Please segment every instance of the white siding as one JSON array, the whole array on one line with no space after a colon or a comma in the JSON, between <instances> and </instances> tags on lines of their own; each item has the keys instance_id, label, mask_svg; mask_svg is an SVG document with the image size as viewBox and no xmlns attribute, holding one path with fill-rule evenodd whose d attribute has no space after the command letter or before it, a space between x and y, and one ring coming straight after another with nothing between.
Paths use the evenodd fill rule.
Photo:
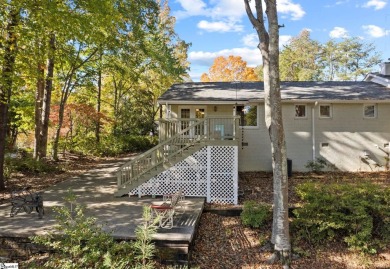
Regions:
<instances>
[{"instance_id":1,"label":"white siding","mask_svg":"<svg viewBox=\"0 0 390 269\"><path fill-rule=\"evenodd\" d=\"M374 119L367 119L363 117L363 104L333 104L333 117L330 119L320 119L316 118L316 126L318 131L316 137L317 147L316 156L322 156L341 170L346 171L359 171L384 170L385 163L385 153L374 146L377 145L385 149L383 144L390 142L390 123L387 116L390 115L390 104L377 104L377 117ZM362 159L363 150L370 154L370 159L368 163ZM328 143L329 147L321 147L321 143ZM382 165L383 167L379 168L375 166L374 162Z\"/></svg>"},{"instance_id":2,"label":"white siding","mask_svg":"<svg viewBox=\"0 0 390 269\"><path fill-rule=\"evenodd\" d=\"M377 114L376 119L368 119L363 117L363 103L357 104L334 104L327 102L332 108L332 118L319 118L319 104L307 104L306 111L307 118L301 119L295 119L295 103L283 103L283 109L284 127L286 136L287 152L288 158L292 160L293 171L306 171L305 165L313 158L313 121L315 126L314 157L323 157L342 171L369 171L384 170L386 154L379 149L375 145L382 147L390 141L390 124L389 120L390 110L390 104L380 103L376 104ZM239 147L239 171L272 171L270 142L264 119L264 104L259 104L259 126L255 128L246 128L240 129L240 134L247 145ZM207 116L233 115L233 105L217 105L217 111L214 113L214 105L207 105ZM363 151L367 152L371 159L367 162L362 159ZM172 106L173 116L177 110L177 106ZM321 143L328 143L328 147L321 147ZM375 163L381 164L383 167L376 167ZM314 107L314 114L311 112ZM296 104L303 104L298 102Z\"/></svg>"}]
</instances>

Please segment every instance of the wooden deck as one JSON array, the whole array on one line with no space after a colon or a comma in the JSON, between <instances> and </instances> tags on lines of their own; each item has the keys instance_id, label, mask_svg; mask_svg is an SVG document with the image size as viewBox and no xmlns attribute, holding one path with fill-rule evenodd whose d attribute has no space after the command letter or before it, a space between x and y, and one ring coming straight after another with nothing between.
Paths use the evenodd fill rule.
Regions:
<instances>
[{"instance_id":1,"label":"wooden deck","mask_svg":"<svg viewBox=\"0 0 390 269\"><path fill-rule=\"evenodd\" d=\"M22 212L11 218L10 213L11 206L9 203L0 205L0 237L5 237L26 238L33 235L43 234L54 230L55 223L55 215L53 208L57 206L66 206L64 198L70 189L76 195L78 203L82 204L86 206L85 214L96 218L98 223L102 224L105 230L111 233L115 239L131 240L135 239L135 228L142 223L142 216L143 206L147 206L156 202L162 201L161 197L154 198L150 197L125 197L115 198L114 194L117 188L115 175L113 173L120 164L111 163L107 163L97 167L88 173L80 177L70 179L56 185L44 191L43 196L44 202L45 214L43 218L39 220L37 212L29 214ZM174 219L174 227L171 229L163 229L159 228L153 239L157 246L176 249L183 254L188 254L190 246L194 238L197 225L203 210L204 198L191 198L187 197L183 202L183 208L177 210Z\"/></svg>"}]
</instances>

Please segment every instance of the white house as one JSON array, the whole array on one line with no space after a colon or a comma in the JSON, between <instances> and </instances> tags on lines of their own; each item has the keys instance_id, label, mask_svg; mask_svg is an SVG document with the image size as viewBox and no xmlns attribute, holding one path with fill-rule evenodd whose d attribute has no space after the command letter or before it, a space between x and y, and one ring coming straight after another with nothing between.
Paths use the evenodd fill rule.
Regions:
<instances>
[{"instance_id":1,"label":"white house","mask_svg":"<svg viewBox=\"0 0 390 269\"><path fill-rule=\"evenodd\" d=\"M157 100L162 109L160 123L161 153L154 153L145 158L152 162L160 156L167 156L172 152L179 153L183 156L164 169L151 175L152 182L145 178L140 182L150 182L144 186L155 186L145 193L159 193L158 188L165 184L179 185L188 190L186 195L207 196L209 201L237 202L237 171L272 171L270 141L264 118L264 94L262 82L195 82L191 83L174 84ZM385 170L389 169L390 135L390 62L382 65L382 72L367 75L364 81L294 82L281 82L282 108L288 158L292 160L292 171L307 171L306 165L320 156L341 171L370 171ZM165 157L161 157L156 163L170 163ZM194 148L187 154L182 155L183 149ZM117 180L127 182L123 173ZM163 187L162 193L171 187ZM132 192L141 192L139 188Z\"/></svg>"},{"instance_id":2,"label":"white house","mask_svg":"<svg viewBox=\"0 0 390 269\"><path fill-rule=\"evenodd\" d=\"M337 81L323 82L281 82L281 89L284 125L288 158L292 160L292 171L306 171L305 165L318 157L322 157L342 171L363 171L382 170L386 169L390 137L390 67L387 74L383 68L383 74L370 74L364 81L354 82ZM242 143L239 147L239 154L238 171L272 171L270 142L264 119L264 95L262 82L209 82L207 83L191 83L175 84L159 98L159 102L164 108L163 118L183 118L210 117L233 115L241 115L240 128Z\"/></svg>"}]
</instances>

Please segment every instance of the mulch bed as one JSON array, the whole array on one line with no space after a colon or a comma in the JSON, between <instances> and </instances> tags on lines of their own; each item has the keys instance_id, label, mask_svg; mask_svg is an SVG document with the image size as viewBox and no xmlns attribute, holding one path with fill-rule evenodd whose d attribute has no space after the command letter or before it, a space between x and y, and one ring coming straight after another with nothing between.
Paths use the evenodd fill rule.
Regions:
<instances>
[{"instance_id":1,"label":"mulch bed","mask_svg":"<svg viewBox=\"0 0 390 269\"><path fill-rule=\"evenodd\" d=\"M239 268L247 269L252 268L282 268L281 264L269 265L266 260L272 255L272 248L268 241L271 235L271 227L269 226L253 229L243 226L239 216L233 217L210 213L217 209L225 210L242 207L243 202L249 200L272 204L273 195L272 174L261 172L248 172L239 174L239 189L241 193L238 206L232 206L208 204L206 208L210 211L202 215L195 241L192 259L192 264L197 268L203 269L210 268L218 269ZM295 253L290 268L308 269L324 268L346 268L350 269L371 268L390 268L390 249L372 256L365 256L349 251L343 243L336 243L323 246L319 249L313 249L309 246L296 245L292 242ZM390 173L386 172L364 173L324 173L315 174L309 173L294 173L289 180L289 199L291 207L300 202L294 191L295 187L301 183L311 181L327 183L338 183L343 182L356 183L366 180L390 187Z\"/></svg>"}]
</instances>

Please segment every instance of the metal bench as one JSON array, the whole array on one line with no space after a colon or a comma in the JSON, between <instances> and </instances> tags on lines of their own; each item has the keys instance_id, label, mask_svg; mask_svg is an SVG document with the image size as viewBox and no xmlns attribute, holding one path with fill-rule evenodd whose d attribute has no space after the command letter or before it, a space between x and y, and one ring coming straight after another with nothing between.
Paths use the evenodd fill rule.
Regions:
<instances>
[{"instance_id":1,"label":"metal bench","mask_svg":"<svg viewBox=\"0 0 390 269\"><path fill-rule=\"evenodd\" d=\"M11 194L11 203L12 207L11 208L10 217L14 217L16 215L23 209L26 213L30 214L33 210L35 208L38 213L38 217L41 219L44 215L43 200L41 193L34 193L30 192L29 188L23 188L22 190L16 191L12 191Z\"/></svg>"},{"instance_id":2,"label":"metal bench","mask_svg":"<svg viewBox=\"0 0 390 269\"><path fill-rule=\"evenodd\" d=\"M158 218L159 227L163 228L170 229L173 227L173 219L177 206L181 206L182 207L181 203L184 199L183 191L180 188L180 190L173 194L165 195L163 197L163 203L159 205L155 205L153 204L150 206L153 218Z\"/></svg>"}]
</instances>

